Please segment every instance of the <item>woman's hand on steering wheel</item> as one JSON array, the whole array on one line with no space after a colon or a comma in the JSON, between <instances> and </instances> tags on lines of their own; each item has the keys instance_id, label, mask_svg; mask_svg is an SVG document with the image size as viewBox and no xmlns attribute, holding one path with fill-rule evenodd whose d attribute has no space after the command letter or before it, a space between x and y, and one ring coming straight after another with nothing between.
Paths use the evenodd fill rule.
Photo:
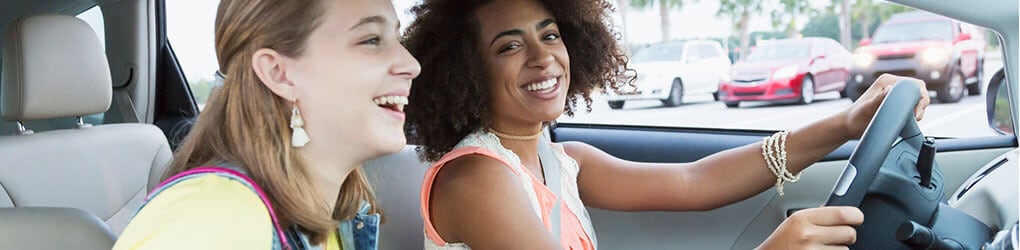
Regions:
<instances>
[{"instance_id":1,"label":"woman's hand on steering wheel","mask_svg":"<svg viewBox=\"0 0 1020 250\"><path fill-rule=\"evenodd\" d=\"M862 135L874 116L878 108L888 93L897 82L901 80L908 80L913 83L918 85L921 92L921 98L915 108L915 118L918 122L923 118L926 107L930 104L930 100L925 83L918 79L887 74L882 74L868 89L848 110L843 113L846 117L845 122L846 129L849 139L859 139Z\"/></svg>"},{"instance_id":2,"label":"woman's hand on steering wheel","mask_svg":"<svg viewBox=\"0 0 1020 250\"><path fill-rule=\"evenodd\" d=\"M864 220L863 214L857 207L837 206L805 209L794 213L783 222L757 249L846 249L846 246L855 243L857 234L853 226L860 225Z\"/></svg>"}]
</instances>

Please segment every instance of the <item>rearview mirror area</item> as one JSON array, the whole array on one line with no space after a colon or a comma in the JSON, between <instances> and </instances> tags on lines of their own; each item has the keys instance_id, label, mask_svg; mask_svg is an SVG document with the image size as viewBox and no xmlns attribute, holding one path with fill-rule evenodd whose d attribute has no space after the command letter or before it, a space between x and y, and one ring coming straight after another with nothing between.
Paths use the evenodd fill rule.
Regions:
<instances>
[{"instance_id":1,"label":"rearview mirror area","mask_svg":"<svg viewBox=\"0 0 1020 250\"><path fill-rule=\"evenodd\" d=\"M988 94L986 97L988 120L990 128L1000 135L1014 134L1015 128L1012 117L1013 112L1010 106L1010 101L1013 98L1011 89L1005 77L1004 71L1000 69L991 79L988 85Z\"/></svg>"}]
</instances>

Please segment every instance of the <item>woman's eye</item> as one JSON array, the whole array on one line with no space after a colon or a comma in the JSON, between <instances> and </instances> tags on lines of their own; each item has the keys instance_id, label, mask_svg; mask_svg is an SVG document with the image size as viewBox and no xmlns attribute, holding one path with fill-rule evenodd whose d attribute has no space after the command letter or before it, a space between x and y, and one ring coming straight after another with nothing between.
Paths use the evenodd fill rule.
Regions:
<instances>
[{"instance_id":1,"label":"woman's eye","mask_svg":"<svg viewBox=\"0 0 1020 250\"><path fill-rule=\"evenodd\" d=\"M503 53L521 47L520 45L516 44L511 44L502 48L499 52L499 53Z\"/></svg>"},{"instance_id":2,"label":"woman's eye","mask_svg":"<svg viewBox=\"0 0 1020 250\"><path fill-rule=\"evenodd\" d=\"M367 39L360 42L359 41L359 45L379 45L381 41L379 37L374 37Z\"/></svg>"},{"instance_id":3,"label":"woman's eye","mask_svg":"<svg viewBox=\"0 0 1020 250\"><path fill-rule=\"evenodd\" d=\"M549 41L558 39L561 37L557 34L548 34L543 37L543 40Z\"/></svg>"}]
</instances>

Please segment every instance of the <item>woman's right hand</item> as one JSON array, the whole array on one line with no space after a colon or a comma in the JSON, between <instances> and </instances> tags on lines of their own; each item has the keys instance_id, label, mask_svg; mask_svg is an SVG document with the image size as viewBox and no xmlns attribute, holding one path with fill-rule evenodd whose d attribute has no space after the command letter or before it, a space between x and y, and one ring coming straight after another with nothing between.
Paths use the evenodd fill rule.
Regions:
<instances>
[{"instance_id":1,"label":"woman's right hand","mask_svg":"<svg viewBox=\"0 0 1020 250\"><path fill-rule=\"evenodd\" d=\"M853 244L856 240L856 232L853 227L861 224L864 218L863 214L857 207L836 206L832 207L823 207L806 209L796 212L783 222L758 249L847 249L847 245Z\"/></svg>"}]
</instances>

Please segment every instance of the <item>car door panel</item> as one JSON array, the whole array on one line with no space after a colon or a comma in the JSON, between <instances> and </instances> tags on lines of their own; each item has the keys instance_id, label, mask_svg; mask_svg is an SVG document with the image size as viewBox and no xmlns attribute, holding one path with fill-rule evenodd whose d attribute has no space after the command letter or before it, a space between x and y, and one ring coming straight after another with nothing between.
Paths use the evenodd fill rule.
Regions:
<instances>
[{"instance_id":1,"label":"car door panel","mask_svg":"<svg viewBox=\"0 0 1020 250\"><path fill-rule=\"evenodd\" d=\"M822 161L805 170L799 182L787 184L785 196L778 196L775 190L771 189L743 201L710 211L698 212L620 212L589 208L601 249L751 249L759 244L792 212L800 209L820 206L826 199L857 142L852 141L837 149ZM690 162L720 151L756 142L771 133L770 131L726 130L595 125L559 124L553 130L554 141L580 141L588 143L618 157L630 160L653 162ZM937 161L943 169L947 193L953 192L968 177L987 162L1016 147L1015 136L950 139L938 139ZM736 185L736 183L721 183L718 185Z\"/></svg>"}]
</instances>

